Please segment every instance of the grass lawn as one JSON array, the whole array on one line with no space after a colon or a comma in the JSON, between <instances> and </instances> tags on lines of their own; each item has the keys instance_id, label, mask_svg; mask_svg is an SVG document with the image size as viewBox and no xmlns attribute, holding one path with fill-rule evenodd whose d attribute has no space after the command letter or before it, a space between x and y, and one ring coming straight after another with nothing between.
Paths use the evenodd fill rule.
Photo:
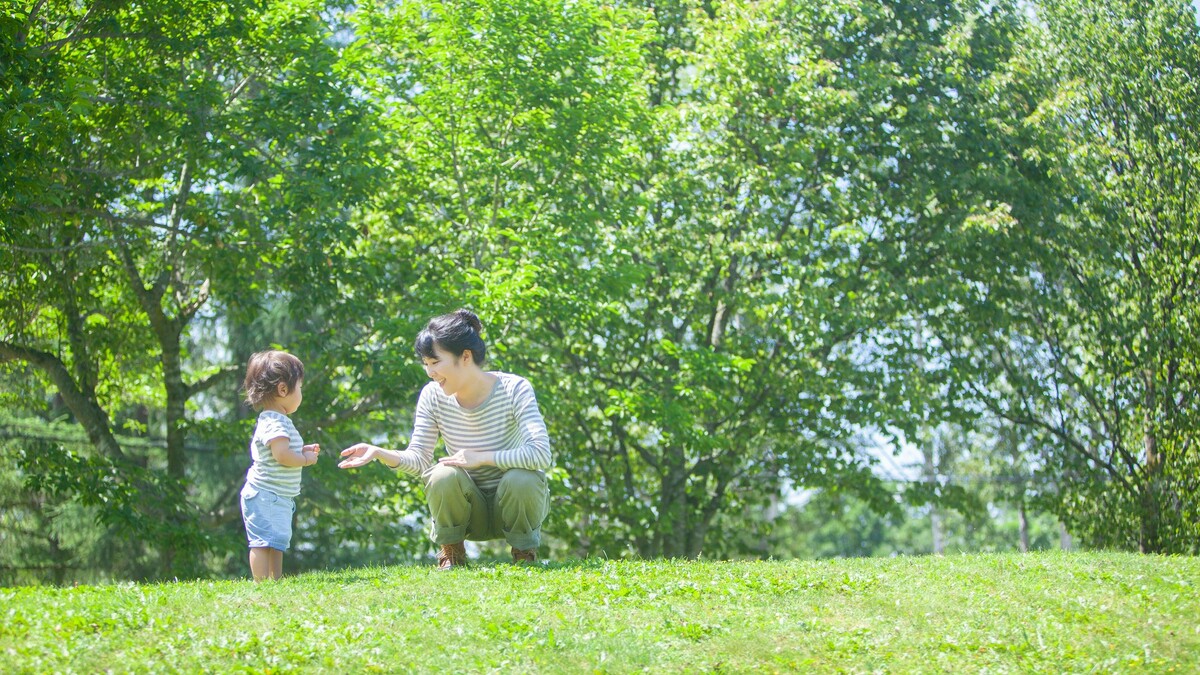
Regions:
<instances>
[{"instance_id":1,"label":"grass lawn","mask_svg":"<svg viewBox=\"0 0 1200 675\"><path fill-rule=\"evenodd\" d=\"M1041 553L792 562L565 561L534 568L479 563L466 570L438 573L430 566L371 568L305 574L262 585L237 581L79 587L0 589L0 670L7 672L518 672L934 672L938 673L1075 672L1200 673L1200 559L1104 553Z\"/></svg>"}]
</instances>

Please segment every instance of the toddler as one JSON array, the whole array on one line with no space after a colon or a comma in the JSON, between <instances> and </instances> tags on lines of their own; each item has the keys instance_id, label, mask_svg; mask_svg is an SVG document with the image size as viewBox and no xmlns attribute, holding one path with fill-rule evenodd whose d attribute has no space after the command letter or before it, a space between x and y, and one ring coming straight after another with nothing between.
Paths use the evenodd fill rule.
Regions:
<instances>
[{"instance_id":1,"label":"toddler","mask_svg":"<svg viewBox=\"0 0 1200 675\"><path fill-rule=\"evenodd\" d=\"M272 350L255 353L249 360L244 383L247 403L260 412L249 449L253 462L247 474L240 501L249 547L249 561L254 580L277 579L282 576L283 553L290 545L295 498L300 493L302 468L316 463L320 451L319 444L305 445L289 416L301 405L304 366L298 358L285 352Z\"/></svg>"}]
</instances>

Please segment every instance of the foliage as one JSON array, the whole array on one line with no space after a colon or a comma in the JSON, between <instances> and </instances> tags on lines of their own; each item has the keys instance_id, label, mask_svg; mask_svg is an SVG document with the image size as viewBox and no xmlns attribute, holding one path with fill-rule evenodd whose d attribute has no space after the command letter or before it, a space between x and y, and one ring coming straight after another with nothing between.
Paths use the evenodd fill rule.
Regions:
<instances>
[{"instance_id":1,"label":"foliage","mask_svg":"<svg viewBox=\"0 0 1200 675\"><path fill-rule=\"evenodd\" d=\"M388 144L402 154L364 223L370 229L355 264L372 271L362 287L374 301L373 309L354 318L364 335L355 361L375 367L395 384L403 384L407 393L384 399L403 410L412 408L419 373L412 367L412 337L428 317L464 305L475 307L483 319L492 367L514 369L534 382L563 469L575 463L570 417L557 391L561 370L537 324L575 310L573 285L606 283L603 269L580 270L578 257L596 250L614 214L600 206L594 193L604 185L628 180L633 155L632 130L645 125L641 47L648 39L648 23L642 13L588 3L537 2L489 2L370 3L363 6L356 31L363 38L351 56L362 77L361 88L387 105L382 118ZM559 514L554 514L556 532L565 534Z\"/></svg>"},{"instance_id":2,"label":"foliage","mask_svg":"<svg viewBox=\"0 0 1200 675\"><path fill-rule=\"evenodd\" d=\"M776 559L862 557L928 554L933 551L930 535L930 506L919 507L906 505L895 514L880 514L867 502L852 495L824 489L811 496L801 505L790 507L780 513L772 524L770 553ZM983 512L943 511L942 526L944 550L949 553L1018 551L1020 543L1018 515L1014 509L994 502ZM1044 512L1031 514L1029 550L1047 550L1061 547L1060 536L1055 518Z\"/></svg>"},{"instance_id":3,"label":"foliage","mask_svg":"<svg viewBox=\"0 0 1200 675\"><path fill-rule=\"evenodd\" d=\"M327 459L307 472L289 570L414 560L427 552L419 482L383 471L338 472L327 458L357 440L402 448L423 374L412 358L411 338L429 316L468 305L483 317L492 366L526 375L536 387L557 455L548 546L554 555L727 558L840 551L831 541L790 547L782 531L820 531L812 511L776 520L784 494L815 489L834 501L829 528L865 527L848 551L885 550L881 522L909 523L918 508L945 515L952 541L991 546L984 508L1058 516L1090 545L1195 553L1198 535L1196 211L1198 45L1193 10L1178 0L1145 11L1134 3L839 0L833 3L734 0L597 3L593 0L252 1L83 4L52 0L20 3L0 16L0 331L0 403L6 416L77 429L69 443L32 434L3 443L15 510L0 526L22 559L65 581L59 559L33 532L47 526L101 579L244 574L237 499L253 415L237 394L237 376L250 353L277 344L306 361L305 404L294 418L307 441L322 443ZM877 470L870 445L916 443L931 456L929 480L905 485L902 502ZM959 466L991 477L984 486L939 479ZM125 536L124 568L95 562Z\"/></svg>"},{"instance_id":4,"label":"foliage","mask_svg":"<svg viewBox=\"0 0 1200 675\"><path fill-rule=\"evenodd\" d=\"M150 521L134 525L127 520L145 500L164 499L154 492L163 488L138 467L161 455L160 449L140 437L118 437L135 466L124 468L94 456L90 442L75 424L66 422L0 417L0 448L10 460L0 474L6 501L0 522L0 578L7 585L47 582L58 584L98 582L154 576L159 563L152 544L158 536L179 536L179 532L167 532L164 521ZM135 526L139 536L129 536Z\"/></svg>"},{"instance_id":5,"label":"foliage","mask_svg":"<svg viewBox=\"0 0 1200 675\"><path fill-rule=\"evenodd\" d=\"M6 282L0 357L31 367L19 376L52 383L73 418L87 429L97 455L40 454L32 478L85 503L105 502L104 518L131 533L149 534L162 554L162 575L203 574L195 564L207 544L204 523L192 517L188 499L186 444L192 398L238 371L238 365L211 362L187 370L187 327L212 298L232 310L260 300L259 283L278 267L309 275L317 265L325 266L345 224L339 213L361 195L365 172L344 170L347 158L369 165L359 154L370 141L356 122L362 106L330 72L336 53L317 3L168 3L150 13L142 6L37 2L22 15L6 15L5 48L12 53L5 132L23 161L5 165L5 185L44 187L15 191L4 201L3 265L19 272ZM130 460L116 438L118 423L165 437L165 468ZM135 414L122 421L116 415L151 408L162 413L155 430Z\"/></svg>"},{"instance_id":6,"label":"foliage","mask_svg":"<svg viewBox=\"0 0 1200 675\"><path fill-rule=\"evenodd\" d=\"M917 387L913 314L924 306L951 303L941 294L947 252L962 246L962 225L987 198L988 171L979 169L992 150L976 134L994 112L981 92L1011 54L1015 13L1003 5L984 13L949 3L735 3L654 6L658 40L647 47L652 73L648 96L654 123L640 134L634 179L592 189L609 215L594 244L572 254L567 276L521 331L529 331L527 368L547 359L565 370L552 394L562 418L572 510L564 533L580 539L579 551L633 552L645 556L724 555L725 536L709 536L718 514L760 509L788 483L809 486L841 484L866 496L881 493L856 440L860 430L914 429L930 417L947 415L936 387Z\"/></svg>"},{"instance_id":7,"label":"foliage","mask_svg":"<svg viewBox=\"0 0 1200 675\"><path fill-rule=\"evenodd\" d=\"M981 329L956 330L945 342L979 402L1038 438L1047 477L1061 517L1093 545L1195 553L1197 540L1197 390L1195 318L1199 305L1194 269L1200 245L1200 210L1185 196L1194 191L1200 138L1188 118L1200 103L1200 89L1191 74L1200 66L1200 44L1193 7L1172 2L1149 9L1138 3L1112 2L1103 7L1069 1L1040 3L1043 25L1029 33L1012 78L1046 88L1023 124L1034 141L1020 162L1030 170L1034 198L1019 209L984 219L998 234L995 250L1010 252L995 267L977 266L969 272L983 292L969 306Z\"/></svg>"}]
</instances>

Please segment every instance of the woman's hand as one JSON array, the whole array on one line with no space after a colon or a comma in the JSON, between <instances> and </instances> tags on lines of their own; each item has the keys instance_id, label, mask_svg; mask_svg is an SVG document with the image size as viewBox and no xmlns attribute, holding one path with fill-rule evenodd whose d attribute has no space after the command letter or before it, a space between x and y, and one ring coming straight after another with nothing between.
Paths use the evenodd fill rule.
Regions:
<instances>
[{"instance_id":1,"label":"woman's hand","mask_svg":"<svg viewBox=\"0 0 1200 675\"><path fill-rule=\"evenodd\" d=\"M493 465L492 452L467 450L459 450L461 451L445 457L439 458L439 464L460 467L466 469L472 469L484 466Z\"/></svg>"},{"instance_id":2,"label":"woman's hand","mask_svg":"<svg viewBox=\"0 0 1200 675\"><path fill-rule=\"evenodd\" d=\"M381 448L364 443L359 443L341 451L340 456L344 458L338 465L342 469L361 467L376 459L381 451Z\"/></svg>"}]
</instances>

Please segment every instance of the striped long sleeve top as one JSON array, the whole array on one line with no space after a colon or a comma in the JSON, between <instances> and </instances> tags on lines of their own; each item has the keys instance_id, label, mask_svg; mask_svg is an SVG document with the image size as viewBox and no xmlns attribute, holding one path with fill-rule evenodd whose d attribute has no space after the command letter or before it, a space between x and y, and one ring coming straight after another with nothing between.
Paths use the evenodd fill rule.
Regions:
<instances>
[{"instance_id":1,"label":"striped long sleeve top","mask_svg":"<svg viewBox=\"0 0 1200 675\"><path fill-rule=\"evenodd\" d=\"M453 454L461 450L491 451L496 465L469 469L468 473L479 488L485 490L494 490L506 470L514 467L544 472L554 464L547 430L530 383L520 376L497 371L490 371L498 379L491 393L483 403L471 409L462 408L455 397L445 395L434 381L422 388L416 408L413 432L408 447L399 453L401 463L395 468L418 476L434 464L434 451L439 435L445 442L447 454Z\"/></svg>"}]
</instances>

